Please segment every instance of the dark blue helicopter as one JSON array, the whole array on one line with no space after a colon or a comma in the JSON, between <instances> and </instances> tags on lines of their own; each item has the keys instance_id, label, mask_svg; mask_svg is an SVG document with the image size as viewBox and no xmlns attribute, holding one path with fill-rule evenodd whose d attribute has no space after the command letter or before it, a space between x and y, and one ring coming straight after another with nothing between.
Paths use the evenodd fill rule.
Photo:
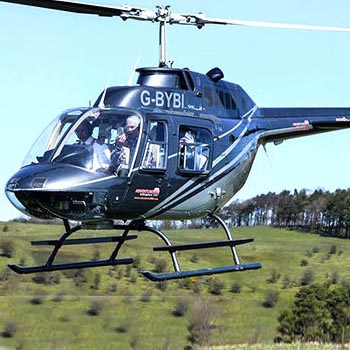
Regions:
<instances>
[{"instance_id":1,"label":"dark blue helicopter","mask_svg":"<svg viewBox=\"0 0 350 350\"><path fill-rule=\"evenodd\" d=\"M159 7L154 11L127 6L114 7L59 0L20 0L7 2L74 12L158 22L160 26L160 60L158 68L137 68L138 78L136 85L109 87L102 92L92 107L66 110L49 125L34 144L19 171L8 181L5 191L10 201L21 211L27 215L42 219L62 218L66 230L59 240L35 241L33 245L51 245L54 249L45 264L31 267L8 265L17 273L27 273L123 264L132 264L133 258L118 258L120 249L126 241L137 238L131 231L146 231L156 234L164 242L164 246L154 247L154 251L169 251L175 271L159 274L143 270L143 276L156 281L255 269L261 268L260 263L241 264L235 246L254 241L251 239L234 239L225 222L216 214L245 183L259 146L271 142L278 143L284 140L313 134L350 128L350 108L259 108L239 85L225 81L223 72L217 67L204 74L185 69L172 68L165 60L165 24L195 25L200 28L207 24L261 25L320 30L350 30L345 28L301 26L207 18L202 15L180 15L171 13L168 7ZM225 231L226 239L185 245L173 245L163 232L147 224L147 220L181 220L208 216L217 221ZM176 253L177 251L227 247L232 251L233 261L231 265L182 271ZM115 248L107 259L96 261L55 263L56 256L63 245L94 244L115 241ZM92 227L122 231L118 236L99 236L88 238L68 238L80 229ZM70 221L82 223L72 227Z\"/></svg>"}]
</instances>

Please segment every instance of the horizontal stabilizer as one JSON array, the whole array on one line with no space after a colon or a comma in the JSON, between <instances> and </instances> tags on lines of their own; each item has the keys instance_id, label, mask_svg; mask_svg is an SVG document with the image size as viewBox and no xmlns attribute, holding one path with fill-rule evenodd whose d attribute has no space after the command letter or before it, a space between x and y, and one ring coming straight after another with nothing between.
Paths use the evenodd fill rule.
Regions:
<instances>
[{"instance_id":1,"label":"horizontal stabilizer","mask_svg":"<svg viewBox=\"0 0 350 350\"><path fill-rule=\"evenodd\" d=\"M261 263L250 263L248 264L239 264L235 265L218 267L201 269L194 270L182 271L167 273L154 273L150 271L143 271L142 274L147 278L152 281L158 281L171 280L192 277L217 274L229 272L236 272L250 270L261 269Z\"/></svg>"},{"instance_id":2,"label":"horizontal stabilizer","mask_svg":"<svg viewBox=\"0 0 350 350\"><path fill-rule=\"evenodd\" d=\"M254 241L253 237L248 239L228 240L218 241L204 242L196 243L181 245L163 246L159 247L154 247L153 250L156 251L167 251L172 252L184 250L203 249L208 248L227 247L225 246L233 247L233 246L245 244Z\"/></svg>"},{"instance_id":3,"label":"horizontal stabilizer","mask_svg":"<svg viewBox=\"0 0 350 350\"><path fill-rule=\"evenodd\" d=\"M26 267L14 264L8 264L9 268L15 272L21 274L25 274L41 272L48 272L62 270L75 269L95 267L110 266L132 264L134 260L131 258L122 258L124 259L109 260L89 261L75 262L59 264L49 265L44 265L32 266Z\"/></svg>"}]
</instances>

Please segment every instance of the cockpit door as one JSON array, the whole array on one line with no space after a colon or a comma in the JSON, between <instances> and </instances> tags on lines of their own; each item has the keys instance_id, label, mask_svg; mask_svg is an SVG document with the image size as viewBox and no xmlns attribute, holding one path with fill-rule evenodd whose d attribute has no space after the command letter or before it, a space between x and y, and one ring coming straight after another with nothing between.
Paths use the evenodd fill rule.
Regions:
<instances>
[{"instance_id":1,"label":"cockpit door","mask_svg":"<svg viewBox=\"0 0 350 350\"><path fill-rule=\"evenodd\" d=\"M135 214L142 216L168 196L167 195L169 182L168 175L169 135L169 120L159 120L155 118L149 120L145 134L144 141L142 139L140 151L138 155L135 167L129 182L130 186L127 197L127 201L134 204Z\"/></svg>"}]
</instances>

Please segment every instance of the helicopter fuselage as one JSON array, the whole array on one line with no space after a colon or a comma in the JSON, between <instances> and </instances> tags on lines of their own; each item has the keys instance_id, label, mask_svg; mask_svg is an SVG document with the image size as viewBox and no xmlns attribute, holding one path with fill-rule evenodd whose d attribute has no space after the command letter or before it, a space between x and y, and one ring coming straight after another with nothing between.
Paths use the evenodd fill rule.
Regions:
<instances>
[{"instance_id":1,"label":"helicopter fuselage","mask_svg":"<svg viewBox=\"0 0 350 350\"><path fill-rule=\"evenodd\" d=\"M73 109L64 112L55 120L34 145L22 167L7 183L6 192L11 202L25 214L41 218L59 218L82 221L98 221L118 219L181 219L202 217L215 212L228 202L245 183L259 146L267 142L278 142L288 138L349 127L350 123L350 109L344 108L319 109L311 108L258 108L240 86L223 80L223 73L216 67L204 75L185 69L157 68L143 68L138 70L139 76L136 86L111 87L102 92L93 107ZM85 123L89 123L94 143L86 146L77 141L77 129ZM127 123L130 117L139 123L134 141L128 141ZM102 151L107 154L108 164L97 164ZM117 156L125 159L114 164Z\"/></svg>"}]
</instances>

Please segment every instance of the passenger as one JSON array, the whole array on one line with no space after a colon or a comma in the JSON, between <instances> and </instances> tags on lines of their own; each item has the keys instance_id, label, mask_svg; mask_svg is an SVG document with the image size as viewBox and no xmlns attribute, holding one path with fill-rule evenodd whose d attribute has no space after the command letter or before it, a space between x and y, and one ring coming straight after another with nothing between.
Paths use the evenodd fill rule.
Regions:
<instances>
[{"instance_id":1,"label":"passenger","mask_svg":"<svg viewBox=\"0 0 350 350\"><path fill-rule=\"evenodd\" d=\"M140 123L141 121L139 117L134 115L127 117L125 129L118 128L117 133L116 141L113 149L111 153L111 164L109 170L116 173L121 176L126 174L120 174L120 169L127 169L130 167L130 163L133 159L137 144L140 130L139 129Z\"/></svg>"},{"instance_id":2,"label":"passenger","mask_svg":"<svg viewBox=\"0 0 350 350\"><path fill-rule=\"evenodd\" d=\"M193 132L189 130L184 133L186 134L179 140L184 144L180 145L181 149L180 154L182 154L184 158L184 162L183 166L185 170L206 170L208 163L208 157L203 154L201 145L196 144Z\"/></svg>"},{"instance_id":3,"label":"passenger","mask_svg":"<svg viewBox=\"0 0 350 350\"><path fill-rule=\"evenodd\" d=\"M87 166L90 169L95 171L104 170L108 170L110 163L111 152L110 152L109 148L106 144L102 143L102 144L92 136L93 126L89 122L85 120L78 127L75 131L78 138L77 144L85 145L89 150L92 155L92 159L90 161Z\"/></svg>"},{"instance_id":4,"label":"passenger","mask_svg":"<svg viewBox=\"0 0 350 350\"><path fill-rule=\"evenodd\" d=\"M130 159L132 159L133 158L137 143L139 135L140 129L139 131L140 122L141 122L139 117L135 115L134 115L127 117L126 124L126 135L124 136L124 140L125 146L129 148L130 150ZM123 142L123 139L119 141Z\"/></svg>"}]
</instances>

